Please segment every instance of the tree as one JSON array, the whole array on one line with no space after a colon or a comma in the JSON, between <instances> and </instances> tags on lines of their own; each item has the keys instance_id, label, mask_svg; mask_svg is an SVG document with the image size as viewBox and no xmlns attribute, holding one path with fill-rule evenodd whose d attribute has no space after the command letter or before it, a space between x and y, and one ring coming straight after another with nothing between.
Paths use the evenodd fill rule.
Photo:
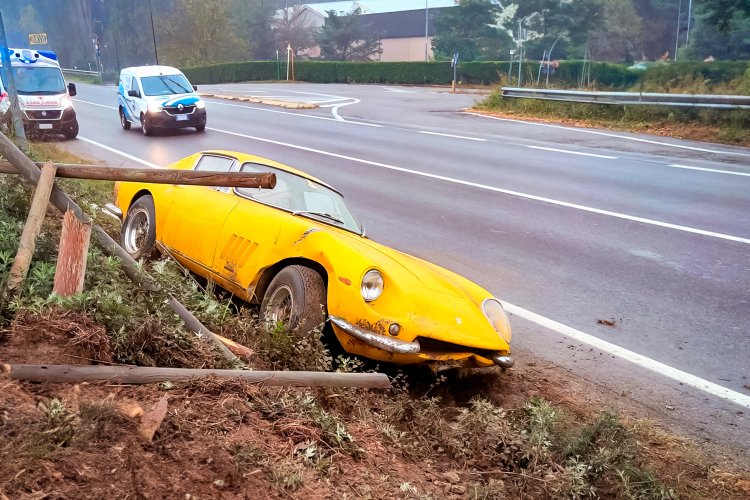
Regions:
<instances>
[{"instance_id":1,"label":"tree","mask_svg":"<svg viewBox=\"0 0 750 500\"><path fill-rule=\"evenodd\" d=\"M302 5L298 4L282 9L280 15L273 24L273 35L279 50L286 51L289 46L293 54L296 56L307 53L310 49L316 45L314 36L315 34L315 29L312 25L312 20L306 13Z\"/></svg>"},{"instance_id":2,"label":"tree","mask_svg":"<svg viewBox=\"0 0 750 500\"><path fill-rule=\"evenodd\" d=\"M345 61L364 61L371 60L373 56L382 54L381 36L377 33L372 33L361 20L362 10L357 6L349 15L338 16L334 10L327 11L328 16L324 26L320 29L315 38L320 47L322 59Z\"/></svg>"},{"instance_id":3,"label":"tree","mask_svg":"<svg viewBox=\"0 0 750 500\"><path fill-rule=\"evenodd\" d=\"M163 42L159 47L160 62L184 66L202 65L240 59L247 49L242 39L238 37L231 21L229 0L213 0L209 2L202 0L177 0L170 16L165 18L160 24Z\"/></svg>"},{"instance_id":4,"label":"tree","mask_svg":"<svg viewBox=\"0 0 750 500\"><path fill-rule=\"evenodd\" d=\"M750 16L737 16L731 20L726 31L718 31L704 13L696 16L694 27L691 31L689 46L680 50L679 59L696 60L702 60L710 56L720 60L750 60Z\"/></svg>"},{"instance_id":5,"label":"tree","mask_svg":"<svg viewBox=\"0 0 750 500\"><path fill-rule=\"evenodd\" d=\"M594 59L614 61L631 61L636 57L640 58L641 40L643 29L642 20L637 14L631 0L604 0L602 14L603 18L601 23L591 32L591 52Z\"/></svg>"},{"instance_id":6,"label":"tree","mask_svg":"<svg viewBox=\"0 0 750 500\"><path fill-rule=\"evenodd\" d=\"M708 26L712 26L725 33L731 29L731 25L734 20L744 17L750 17L750 2L747 0L701 0L698 6L698 10L706 16L704 19Z\"/></svg>"},{"instance_id":7,"label":"tree","mask_svg":"<svg viewBox=\"0 0 750 500\"><path fill-rule=\"evenodd\" d=\"M461 0L458 6L441 11L435 22L436 34L432 41L432 46L435 59L442 60L450 60L455 52L459 53L460 58L465 61L484 60L497 60L501 55L503 47L512 45L511 39L507 32L497 26L497 17L501 11L501 7L489 0Z\"/></svg>"},{"instance_id":8,"label":"tree","mask_svg":"<svg viewBox=\"0 0 750 500\"><path fill-rule=\"evenodd\" d=\"M275 10L274 5L267 0L234 0L233 10L237 33L245 39L248 52L248 60L258 60L273 59L276 47L272 30L272 20Z\"/></svg>"}]
</instances>

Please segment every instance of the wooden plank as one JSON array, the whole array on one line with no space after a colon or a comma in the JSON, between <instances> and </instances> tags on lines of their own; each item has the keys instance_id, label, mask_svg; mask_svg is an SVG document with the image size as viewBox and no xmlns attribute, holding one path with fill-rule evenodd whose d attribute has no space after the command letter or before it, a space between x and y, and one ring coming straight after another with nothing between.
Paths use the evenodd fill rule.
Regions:
<instances>
[{"instance_id":1,"label":"wooden plank","mask_svg":"<svg viewBox=\"0 0 750 500\"><path fill-rule=\"evenodd\" d=\"M26 277L28 272L33 254L35 249L36 239L40 231L46 212L55 178L56 167L49 162L43 166L34 194L29 212L20 240L18 250L10 270L6 287L8 296L13 296Z\"/></svg>"},{"instance_id":2,"label":"wooden plank","mask_svg":"<svg viewBox=\"0 0 750 500\"><path fill-rule=\"evenodd\" d=\"M390 389L390 381L384 373L355 373L292 371L263 371L138 367L134 366L74 365L2 365L2 371L9 373L11 379L39 382L74 383L101 381L124 384L143 384L201 378L210 376L223 379L238 379L264 386L341 387L353 387Z\"/></svg>"},{"instance_id":3,"label":"wooden plank","mask_svg":"<svg viewBox=\"0 0 750 500\"><path fill-rule=\"evenodd\" d=\"M230 339L224 337L218 334L214 334L218 340L222 343L234 354L245 361L249 361L252 357L254 353L253 350Z\"/></svg>"},{"instance_id":4,"label":"wooden plank","mask_svg":"<svg viewBox=\"0 0 750 500\"><path fill-rule=\"evenodd\" d=\"M259 173L239 172L225 173L202 171L163 169L114 167L93 165L57 164L57 177L68 178L164 184L195 185L223 187L239 187L273 189L276 184L276 176L272 173ZM0 173L17 174L17 170L10 161L0 159Z\"/></svg>"},{"instance_id":5,"label":"wooden plank","mask_svg":"<svg viewBox=\"0 0 750 500\"><path fill-rule=\"evenodd\" d=\"M62 296L70 296L82 292L84 283L87 260L91 231L91 224L77 219L72 211L67 211L63 219L62 231L54 280L53 293Z\"/></svg>"}]
</instances>

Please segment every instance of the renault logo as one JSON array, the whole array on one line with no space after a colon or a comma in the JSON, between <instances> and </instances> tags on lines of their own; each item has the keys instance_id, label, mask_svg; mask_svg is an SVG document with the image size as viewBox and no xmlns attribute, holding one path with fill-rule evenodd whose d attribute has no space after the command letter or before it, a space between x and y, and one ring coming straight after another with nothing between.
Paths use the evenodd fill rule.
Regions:
<instances>
[{"instance_id":1,"label":"renault logo","mask_svg":"<svg viewBox=\"0 0 750 500\"><path fill-rule=\"evenodd\" d=\"M47 116L47 112L46 111L42 111L41 114L44 118L45 117Z\"/></svg>"},{"instance_id":2,"label":"renault logo","mask_svg":"<svg viewBox=\"0 0 750 500\"><path fill-rule=\"evenodd\" d=\"M177 109L180 111L182 111L184 108L183 104L178 104Z\"/></svg>"}]
</instances>

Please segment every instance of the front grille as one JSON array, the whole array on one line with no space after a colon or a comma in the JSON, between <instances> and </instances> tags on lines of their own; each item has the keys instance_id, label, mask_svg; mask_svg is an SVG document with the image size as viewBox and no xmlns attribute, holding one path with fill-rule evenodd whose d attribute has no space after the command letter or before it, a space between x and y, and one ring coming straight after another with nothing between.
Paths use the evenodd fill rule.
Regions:
<instances>
[{"instance_id":1,"label":"front grille","mask_svg":"<svg viewBox=\"0 0 750 500\"><path fill-rule=\"evenodd\" d=\"M477 354L484 357L489 357L493 351L461 345L425 337L418 337L414 340L420 344L421 351L432 352L450 353L461 352L469 352Z\"/></svg>"},{"instance_id":2,"label":"front grille","mask_svg":"<svg viewBox=\"0 0 750 500\"><path fill-rule=\"evenodd\" d=\"M176 107L167 107L163 109L170 115L191 114L196 109L195 105L187 105L189 106L184 106L181 110Z\"/></svg>"},{"instance_id":3,"label":"front grille","mask_svg":"<svg viewBox=\"0 0 750 500\"><path fill-rule=\"evenodd\" d=\"M34 120L56 120L61 117L62 111L60 110L26 110L25 112L28 118Z\"/></svg>"}]
</instances>

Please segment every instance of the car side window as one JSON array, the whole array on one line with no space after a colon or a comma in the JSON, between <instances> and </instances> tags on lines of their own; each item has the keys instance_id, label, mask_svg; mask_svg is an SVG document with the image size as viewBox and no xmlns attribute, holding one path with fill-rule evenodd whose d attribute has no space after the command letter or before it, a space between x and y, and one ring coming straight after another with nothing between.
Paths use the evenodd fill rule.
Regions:
<instances>
[{"instance_id":1,"label":"car side window","mask_svg":"<svg viewBox=\"0 0 750 500\"><path fill-rule=\"evenodd\" d=\"M224 172L229 172L235 160L231 158L227 157L208 155L203 155L198 161L194 169L194 170L199 171Z\"/></svg>"}]
</instances>

